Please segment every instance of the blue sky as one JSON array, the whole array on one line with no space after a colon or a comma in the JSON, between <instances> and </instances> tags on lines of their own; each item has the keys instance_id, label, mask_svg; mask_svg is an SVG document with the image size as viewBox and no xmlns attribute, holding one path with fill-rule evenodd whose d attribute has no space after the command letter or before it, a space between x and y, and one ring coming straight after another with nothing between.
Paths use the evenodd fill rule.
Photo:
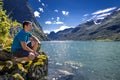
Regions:
<instances>
[{"instance_id":1,"label":"blue sky","mask_svg":"<svg viewBox=\"0 0 120 80\"><path fill-rule=\"evenodd\" d=\"M43 29L45 33L49 33L50 31L54 31L56 32L60 30L62 30L66 28L75 27L81 23L82 23L88 20L93 19L102 19L106 16L111 14L112 11L119 7L120 7L120 0L29 0L31 6L34 12L34 16L36 17Z\"/></svg>"}]
</instances>

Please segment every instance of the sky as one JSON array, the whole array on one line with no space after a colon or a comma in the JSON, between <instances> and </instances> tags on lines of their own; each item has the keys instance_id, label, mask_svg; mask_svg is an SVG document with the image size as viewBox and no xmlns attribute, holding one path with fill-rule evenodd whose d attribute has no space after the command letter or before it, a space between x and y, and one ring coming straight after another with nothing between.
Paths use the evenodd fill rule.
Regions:
<instances>
[{"instance_id":1,"label":"sky","mask_svg":"<svg viewBox=\"0 0 120 80\"><path fill-rule=\"evenodd\" d=\"M110 15L112 11L113 11L120 7L120 0L29 0L29 2L34 12L34 15L39 22L43 29L45 33L50 33L52 31L57 32L61 30L63 30L67 28L71 28L75 27L80 24L92 19L96 20L97 19L104 19L105 16Z\"/></svg>"}]
</instances>

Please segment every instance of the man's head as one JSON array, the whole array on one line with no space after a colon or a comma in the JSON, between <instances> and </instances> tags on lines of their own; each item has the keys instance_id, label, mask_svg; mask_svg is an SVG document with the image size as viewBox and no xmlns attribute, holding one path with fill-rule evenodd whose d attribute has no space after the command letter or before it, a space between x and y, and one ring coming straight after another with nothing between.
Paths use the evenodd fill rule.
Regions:
<instances>
[{"instance_id":1,"label":"man's head","mask_svg":"<svg viewBox=\"0 0 120 80\"><path fill-rule=\"evenodd\" d=\"M24 21L23 24L23 29L26 31L30 31L32 28L32 22L28 21Z\"/></svg>"}]
</instances>

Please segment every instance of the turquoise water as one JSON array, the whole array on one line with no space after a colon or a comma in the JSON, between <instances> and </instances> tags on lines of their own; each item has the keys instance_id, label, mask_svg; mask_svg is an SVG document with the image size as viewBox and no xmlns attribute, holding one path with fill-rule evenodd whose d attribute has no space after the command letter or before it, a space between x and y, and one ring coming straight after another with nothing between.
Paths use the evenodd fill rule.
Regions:
<instances>
[{"instance_id":1,"label":"turquoise water","mask_svg":"<svg viewBox=\"0 0 120 80\"><path fill-rule=\"evenodd\" d=\"M120 80L120 42L103 42L85 41L43 41L42 43L42 47L41 49L46 52L46 53L49 57L49 75L48 73L49 79L53 80L52 79L57 73L54 71L58 70L64 70L74 74L74 76L73 80Z\"/></svg>"}]
</instances>

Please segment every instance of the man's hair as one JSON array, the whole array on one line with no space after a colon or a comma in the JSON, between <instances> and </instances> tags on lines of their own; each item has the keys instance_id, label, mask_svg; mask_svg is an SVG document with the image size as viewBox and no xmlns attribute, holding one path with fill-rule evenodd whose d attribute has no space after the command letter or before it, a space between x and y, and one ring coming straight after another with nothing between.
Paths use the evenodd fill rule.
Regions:
<instances>
[{"instance_id":1,"label":"man's hair","mask_svg":"<svg viewBox=\"0 0 120 80\"><path fill-rule=\"evenodd\" d=\"M28 26L26 25L31 24L31 21L24 21L23 24L23 28L26 26L24 25Z\"/></svg>"}]
</instances>

